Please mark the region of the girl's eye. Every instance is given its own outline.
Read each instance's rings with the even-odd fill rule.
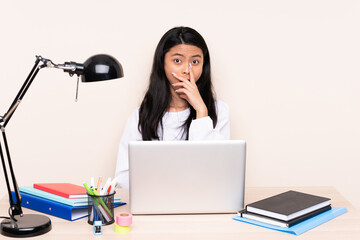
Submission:
[[[192,63],[194,65],[199,64],[199,61],[197,60],[193,60]]]
[[[179,59],[174,59],[174,62],[177,63],[181,63],[181,60]]]

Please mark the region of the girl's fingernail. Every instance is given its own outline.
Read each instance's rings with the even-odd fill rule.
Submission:
[[[190,62],[190,69],[192,69],[192,64]]]
[[[175,90],[175,92],[178,92],[178,90]]]
[[[176,84],[177,83],[173,83],[172,86],[175,86]]]
[[[172,71],[172,75],[176,76],[177,75],[173,72]]]

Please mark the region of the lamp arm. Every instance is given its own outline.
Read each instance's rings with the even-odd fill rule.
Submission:
[[[22,201],[16,179],[12,165],[10,154],[8,146],[5,131],[5,129],[2,125],[1,129],[2,135],[2,139],[4,144],[6,155],[8,162],[8,166],[14,191],[16,200],[15,202],[11,193],[11,188],[9,179],[8,175],[7,166],[5,162],[5,157],[3,153],[1,141],[0,139],[0,155],[3,167],[5,179],[6,181],[9,198],[9,199],[11,214],[9,210],[9,213],[10,217],[14,220],[15,220],[14,215],[18,215],[22,216],[23,214],[21,206],[21,201]]]
[[[61,69],[65,72],[68,72],[71,76],[75,74],[79,75],[83,74],[84,70],[84,66],[75,62],[66,62],[63,64],[55,64],[49,59],[44,58],[40,56],[36,56],[36,60],[34,65],[28,76],[19,91],[9,108],[7,112],[2,116],[0,116],[0,127],[2,134],[2,139],[0,139],[0,155],[3,167],[4,174],[7,186],[9,198],[11,213],[9,212],[11,218],[15,221],[14,215],[23,215],[21,205],[21,197],[17,183],[13,168],[9,149],[5,132],[5,128],[14,113],[21,102],[26,93],[39,71],[41,69],[45,67],[50,68],[54,68]],[[8,169],[10,174],[13,188],[14,189],[16,201],[13,198],[11,192],[11,186],[8,175]],[[5,160],[5,159],[7,159],[7,165]]]
[[[20,103],[40,69],[46,66],[45,65],[46,61],[42,61],[43,57],[37,56],[34,66],[25,81],[8,110],[0,119],[0,126],[2,134],[2,138],[0,140],[0,155],[1,159],[9,197],[10,206],[11,214],[9,210],[9,212],[11,219],[15,220],[14,216],[18,215],[22,216],[21,197],[17,183],[13,168],[9,149],[5,132],[5,128]],[[14,189],[16,201],[12,198],[10,180],[11,179],[13,189]],[[9,179],[8,175],[8,171],[10,175],[10,179]],[[7,159],[7,165],[5,160],[5,159]],[[5,151],[3,151],[3,146],[4,148]]]
[[[18,93],[8,110],[4,115],[5,116],[0,116],[0,123],[4,122],[2,123],[5,128],[7,124],[20,103],[37,74],[38,74],[39,70],[45,67],[50,68],[54,68],[61,69],[65,72],[69,73],[70,77],[77,73],[78,76],[84,73],[84,68],[83,64],[81,64],[74,62],[66,62],[63,64],[55,64],[49,59],[44,58],[40,56],[36,56],[36,60],[34,66],[28,76]]]
[[[44,67],[45,66],[41,56],[36,56],[36,60],[34,66],[23,84],[15,98],[7,111],[2,118],[4,123],[2,124],[5,128],[7,124],[15,111],[26,93],[33,81],[40,69]],[[40,63],[42,62],[43,64]]]

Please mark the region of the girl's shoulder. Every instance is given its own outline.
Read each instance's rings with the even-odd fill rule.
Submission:
[[[218,112],[223,111],[229,112],[229,107],[227,103],[221,100],[217,99],[215,100],[216,108]]]
[[[126,121],[131,122],[135,122],[137,123],[139,119],[139,111],[140,107],[137,107],[136,109],[132,111],[132,112],[128,118],[128,120]]]

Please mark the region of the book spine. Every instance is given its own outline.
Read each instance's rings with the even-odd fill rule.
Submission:
[[[21,206],[24,207],[41,212],[68,220],[72,220],[72,208],[66,205],[57,203],[52,201],[31,195],[26,194],[22,193],[21,195],[22,199]],[[14,192],[12,192],[12,195],[15,196]]]
[[[291,220],[288,222],[289,226],[290,227],[299,223],[313,217],[329,210],[331,210],[331,205],[327,205],[329,206],[324,207],[309,213],[295,219]]]

